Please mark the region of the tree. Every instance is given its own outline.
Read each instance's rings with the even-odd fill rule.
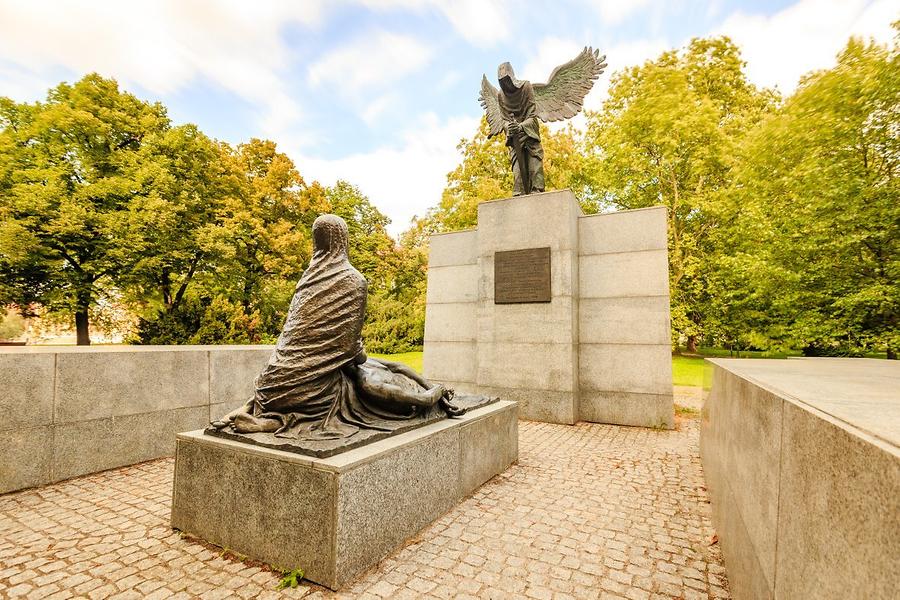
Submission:
[[[774,95],[758,90],[746,80],[738,48],[726,37],[711,39],[694,39],[683,52],[668,51],[657,59],[614,75],[609,96],[601,111],[588,114],[588,142],[593,152],[593,186],[605,192],[604,200],[624,210],[664,204],[667,208],[673,341],[685,337],[690,351],[694,351],[701,335],[709,332],[714,321],[716,291],[711,287],[709,276],[716,254],[712,234],[720,223],[718,214],[724,191],[728,190],[733,177],[735,151],[744,135],[773,107]]]
[[[892,47],[852,39],[842,51],[834,68],[808,75],[778,113],[767,119],[749,140],[734,195],[735,224],[748,234],[734,249],[731,262],[744,274],[746,288],[756,290],[754,302],[765,311],[756,322],[755,335],[761,345],[803,347],[808,354],[855,354],[882,349],[895,359],[900,345],[900,138],[900,55],[896,38]]]
[[[63,83],[50,91],[45,102],[18,104],[3,98],[0,105],[0,279],[14,282],[3,286],[4,301],[23,307],[35,304],[74,315],[78,344],[90,344],[88,311],[104,294],[104,286],[114,283],[133,266],[134,249],[141,249],[144,239],[140,232],[148,215],[139,203],[141,145],[147,136],[164,132],[170,125],[163,105],[146,103],[119,89],[117,83],[92,73],[73,85]]]
[[[183,125],[147,137],[140,151],[142,168],[138,174],[143,192],[135,198],[134,206],[150,216],[143,221],[142,234],[145,242],[134,252],[134,266],[127,279],[133,295],[138,302],[149,303],[154,311],[170,312],[178,308],[195,277],[215,272],[220,258],[209,238],[214,238],[226,205],[234,202],[241,192],[240,175],[228,159],[230,148],[207,137],[193,125]]]
[[[290,158],[277,150],[276,143],[266,140],[253,139],[224,155],[225,164],[239,177],[236,192],[224,196],[215,227],[209,229],[204,236],[204,249],[219,257],[214,271],[205,283],[206,287],[241,305],[247,315],[260,311],[266,331],[279,329],[295,284],[311,258],[312,246],[310,231],[312,222],[319,213],[328,211],[321,185],[309,189]]]

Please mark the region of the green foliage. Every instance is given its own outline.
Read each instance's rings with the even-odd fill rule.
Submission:
[[[747,83],[738,49],[728,38],[694,39],[683,52],[666,52],[656,60],[614,75],[608,99],[600,112],[589,114],[588,138],[594,152],[596,184],[607,192],[607,200],[619,208],[630,209],[663,204],[668,210],[669,264],[673,342],[685,337],[693,345],[700,336],[715,331],[716,290],[708,276],[717,253],[714,234],[721,222],[721,205],[734,179],[735,152],[744,136],[773,107],[774,97]]]
[[[895,356],[900,344],[900,139],[900,59],[896,42],[892,48],[852,39],[840,54],[836,68],[807,75],[794,95],[749,137],[733,201],[733,231],[745,233],[729,247],[724,280],[749,292],[745,298],[732,298],[734,308],[749,315],[744,320],[756,346],[764,348],[802,348],[810,355],[859,355],[881,349]]]
[[[421,349],[424,342],[424,295],[414,300],[416,304],[412,305],[389,294],[375,293],[368,296],[367,317],[363,330],[363,336],[367,350],[377,353],[400,353],[411,352]]]
[[[258,343],[276,339],[296,284],[312,255],[311,224],[318,215],[331,211],[345,218],[350,229],[351,260],[369,280],[371,297],[365,333],[377,349],[395,351],[421,347],[424,327],[425,253],[411,246],[399,247],[384,230],[389,221],[356,187],[342,181],[331,187],[306,183],[291,160],[270,141],[254,139],[234,147],[208,138],[193,125],[171,126],[162,105],[146,103],[119,89],[115,81],[91,75],[72,85],[62,84],[51,90],[45,103],[21,104],[0,98],[0,304],[17,306],[21,313],[64,319],[75,317],[81,343],[89,343],[89,325],[98,314],[106,325],[112,308],[128,307],[139,316],[131,341],[135,343]]]
[[[304,575],[304,571],[298,568],[290,571],[283,571],[283,575],[276,588],[276,590],[281,590],[289,588],[296,588],[302,580]]]
[[[11,340],[20,337],[25,331],[25,323],[24,319],[19,313],[12,309],[0,307],[0,340]]]
[[[266,332],[262,327],[260,316],[258,312],[247,314],[243,306],[231,302],[223,296],[197,298],[190,296],[170,310],[158,312],[147,318],[141,318],[129,342],[137,344],[154,344],[158,345],[181,344],[247,344],[274,343],[274,337]]]
[[[147,245],[142,229],[152,213],[144,203],[142,145],[147,137],[163,134],[170,126],[163,106],[144,102],[120,90],[115,82],[90,74],[74,85],[61,84],[50,91],[45,102],[19,104],[0,98],[0,279],[5,281],[2,301],[19,305],[40,304],[52,310],[68,311],[75,314],[80,342],[87,343],[88,310],[134,266],[134,253]]]

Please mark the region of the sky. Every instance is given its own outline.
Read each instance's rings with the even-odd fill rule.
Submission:
[[[0,0],[0,95],[31,102],[45,98],[47,90],[61,81],[72,82],[93,71],[117,79],[122,87],[144,99],[164,102],[174,123],[196,123],[207,135],[236,144],[254,137],[271,139],[294,160],[304,180],[331,184],[340,178],[356,184],[392,222],[389,231],[396,235],[438,202],[449,172],[459,163],[458,142],[474,133],[482,112],[477,100],[482,73],[494,79],[498,63],[511,61],[519,78],[544,82],[554,67],[573,58],[585,45],[600,49],[610,66],[586,99],[586,108],[599,109],[614,71],[640,64],[695,37],[729,35],[741,48],[751,82],[791,93],[802,74],[833,65],[835,55],[853,34],[887,43],[894,36],[890,24],[900,18],[900,0],[518,0],[102,0],[82,1]]]

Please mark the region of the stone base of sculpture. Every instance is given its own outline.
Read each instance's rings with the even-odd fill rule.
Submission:
[[[284,569],[302,568],[307,579],[337,590],[374,565],[482,485],[518,459],[517,402],[498,401],[454,419],[445,419],[326,458],[316,458],[207,435],[198,431],[178,435],[171,526],[202,539]]]
[[[211,426],[204,430],[204,434],[259,446],[320,458],[325,458],[389,437],[404,433],[420,427],[446,419],[446,415],[442,411],[435,410],[424,414],[422,419],[410,420],[399,420],[387,423],[388,430],[362,429],[348,437],[324,439],[286,438],[269,432],[251,433],[239,433],[230,428],[218,429]],[[453,404],[464,410],[473,410],[498,401],[496,397],[462,395],[454,397]]]

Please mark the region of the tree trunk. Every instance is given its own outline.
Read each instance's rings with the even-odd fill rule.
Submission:
[[[77,339],[77,345],[91,345],[89,329],[89,319],[88,310],[91,304],[91,295],[90,288],[79,290],[76,294],[75,320]]]
[[[889,360],[897,360],[898,356],[897,351],[893,348],[889,346],[886,353],[887,354],[886,358]]]
[[[698,352],[697,345],[697,336],[693,335],[687,336],[687,352],[691,354],[695,354]]]
[[[88,311],[87,306],[83,308],[78,308],[75,312],[75,321],[77,337],[77,345],[90,345]]]

